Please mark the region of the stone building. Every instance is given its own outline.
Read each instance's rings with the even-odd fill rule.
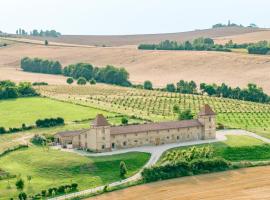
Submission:
[[[115,149],[119,149],[150,145],[159,145],[171,143],[177,143],[200,140],[214,139],[216,135],[215,119],[216,115],[210,107],[209,105],[205,105],[200,111],[197,119],[177,121],[150,123],[137,125],[117,126],[111,126],[103,115],[99,114],[93,122],[90,129],[76,131],[60,132],[55,135],[55,139],[63,146],[71,146],[75,148],[87,149],[94,152],[101,152],[110,151]]]

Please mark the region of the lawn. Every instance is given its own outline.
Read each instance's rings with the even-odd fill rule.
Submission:
[[[111,156],[100,157],[98,158],[80,156],[76,154],[64,152],[57,150],[51,150],[47,151],[40,147],[30,147],[30,148],[10,153],[5,156],[0,158],[0,169],[19,176],[25,180],[25,192],[28,194],[35,194],[41,192],[41,190],[51,187],[57,187],[63,184],[78,183],[80,191],[81,190],[101,185],[120,180],[119,173],[119,165],[120,161],[125,161],[128,169],[128,173],[127,176],[130,176],[137,172],[149,159],[151,155],[144,153],[129,153]],[[14,184],[17,179],[11,179],[9,184],[7,180],[0,181],[0,199],[5,200],[12,197],[16,197],[18,193]],[[25,179],[29,175],[33,177],[30,183]],[[7,188],[10,183],[11,189]]]
[[[226,141],[211,144],[212,147],[213,145],[214,151],[214,156],[217,157],[221,157],[225,159],[233,162],[244,161],[254,161],[269,160],[270,158],[270,145],[265,143],[262,141],[252,137],[248,136],[242,136],[228,135]],[[162,157],[160,158],[159,163],[161,163],[163,158],[165,157],[167,152],[174,151],[182,150],[190,147],[179,147],[181,148],[176,148],[168,151],[164,153]],[[205,145],[197,145],[200,146],[207,146]]]
[[[65,102],[62,102],[45,98],[36,97],[34,98],[21,98],[10,100],[0,100],[0,116],[5,116],[0,118],[0,127],[10,128],[19,127],[24,123],[27,125],[33,125],[37,119],[41,119],[53,117],[60,117],[64,118],[66,122],[70,122],[76,120],[93,119],[97,114],[101,113],[108,117],[116,115],[115,113],[108,112],[93,108],[73,104]]]

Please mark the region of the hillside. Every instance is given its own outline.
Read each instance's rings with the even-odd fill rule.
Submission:
[[[25,73],[20,70],[20,59],[25,56],[34,57],[46,58],[60,61],[63,66],[78,62],[88,62],[98,66],[103,66],[109,64],[126,68],[130,74],[130,80],[134,83],[141,83],[147,80],[152,81],[155,86],[163,86],[169,83],[175,83],[181,79],[189,80],[193,80],[198,83],[202,82],[213,83],[220,83],[224,82],[232,86],[246,86],[247,83],[254,82],[261,86],[270,94],[270,87],[269,83],[270,73],[270,56],[260,56],[237,53],[207,52],[193,51],[144,51],[129,47],[109,47],[105,48],[99,47],[75,47],[49,46],[29,44],[14,44],[0,50],[0,79],[10,79],[16,81],[45,81],[51,84],[64,84],[66,78],[61,76],[47,75],[43,74]]]
[[[208,29],[202,30],[198,30],[186,32],[173,33],[157,34],[128,35],[110,35],[106,36],[102,35],[64,35],[57,38],[31,37],[27,37],[30,39],[40,40],[44,41],[46,39],[53,42],[74,44],[85,45],[104,46],[102,45],[109,46],[116,46],[133,45],[137,45],[141,43],[158,43],[163,40],[169,39],[170,40],[175,40],[181,42],[187,40],[191,40],[198,37],[208,37],[212,38],[229,36],[234,35],[241,35],[241,34],[264,31],[264,29],[251,28],[237,27],[228,27],[224,28]]]

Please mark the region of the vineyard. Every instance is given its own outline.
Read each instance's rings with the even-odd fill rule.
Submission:
[[[140,118],[156,121],[172,120],[177,118],[173,111],[173,106],[178,105],[181,110],[187,109],[191,109],[194,115],[198,113],[200,108],[205,104],[209,104],[218,115],[217,118],[217,122],[222,124],[228,128],[239,128],[251,130],[267,136],[267,132],[270,132],[270,105],[230,99],[204,96],[200,95],[194,95],[174,93],[159,91],[153,91],[137,89],[121,87],[100,84],[92,86],[46,86],[38,88],[41,94],[51,98],[74,103],[103,109],[129,115],[133,115]]]

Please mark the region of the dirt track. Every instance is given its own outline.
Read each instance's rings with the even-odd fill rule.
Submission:
[[[270,199],[270,166],[262,167],[243,169],[219,173],[188,177],[159,182],[133,187],[123,190],[117,191],[88,199],[103,200],[154,200],[229,200],[265,200]]]

